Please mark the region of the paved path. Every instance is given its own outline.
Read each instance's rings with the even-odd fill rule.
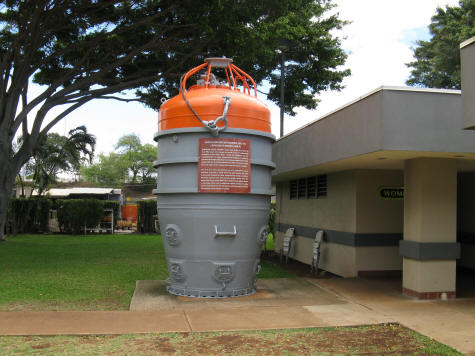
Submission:
[[[266,329],[358,325],[397,322],[466,353],[475,355],[475,299],[463,299],[452,301],[419,301],[403,297],[400,293],[377,282],[359,279],[348,279],[333,278],[289,281],[295,289],[295,282],[308,294],[305,298],[296,291],[289,289],[285,281],[269,282],[262,292],[264,296],[244,299],[242,303],[237,298],[230,302],[208,301],[204,307],[199,307],[200,301],[183,299],[168,305],[169,309],[164,309],[160,306],[149,304],[145,311],[138,311],[140,305],[135,305],[136,311],[64,312],[0,312],[0,335],[50,335],[67,334],[71,335],[208,331]],[[290,298],[295,292],[295,299]],[[283,303],[276,303],[280,298]]]
[[[143,333],[158,332],[183,332],[190,331],[189,325],[183,312],[179,311],[144,312],[114,311],[75,311],[71,312],[0,312],[0,335],[58,335],[62,334],[71,335],[104,334]]]
[[[422,301],[405,297],[390,287],[386,287],[379,281],[374,281],[362,279],[335,279],[318,280],[318,285],[331,291],[351,302],[366,307],[371,314],[389,318],[409,328],[454,348],[466,354],[475,356],[475,299],[473,298],[438,301]]]
[[[60,335],[113,334],[134,333],[211,331],[270,329],[336,326],[346,326],[392,322],[390,318],[373,315],[364,307],[349,303],[337,305],[256,307],[236,308],[208,308],[204,310],[193,309],[185,311],[148,311],[144,312],[130,311],[98,311],[70,312],[0,312],[0,335]]]

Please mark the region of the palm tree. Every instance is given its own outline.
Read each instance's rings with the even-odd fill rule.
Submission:
[[[95,136],[87,132],[86,126],[80,126],[69,131],[68,136],[63,136],[56,133],[49,133],[39,147],[34,151],[33,156],[26,165],[26,171],[32,175],[33,179],[33,186],[40,196],[51,184],[56,183],[58,174],[61,173],[77,173],[85,160],[92,162],[94,154],[96,142]]]
[[[95,136],[87,132],[87,128],[84,126],[80,126],[76,128],[69,131],[69,135],[68,139],[66,143],[67,148],[66,150],[70,156],[69,160],[68,160],[75,173],[78,173],[82,165],[86,161],[92,163],[94,155],[96,140]]]

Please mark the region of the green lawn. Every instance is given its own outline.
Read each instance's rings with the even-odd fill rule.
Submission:
[[[249,355],[391,355],[462,355],[453,349],[397,324],[367,326],[256,331],[200,333],[176,333],[100,336],[64,336],[42,337],[38,336],[16,337],[0,337],[0,354],[31,355],[101,355],[105,354],[132,355]]]
[[[0,243],[0,310],[103,310],[128,309],[135,286],[135,280],[166,279],[168,274],[160,235],[90,235],[86,236],[54,235],[22,235],[11,239],[5,243]],[[291,274],[269,263],[263,262],[260,278],[294,277]]]

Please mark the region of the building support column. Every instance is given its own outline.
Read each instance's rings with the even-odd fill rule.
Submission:
[[[456,243],[457,173],[455,160],[434,158],[417,158],[405,162],[404,229],[404,239],[400,243],[400,253],[403,258],[403,293],[420,299],[455,298],[456,288],[456,259],[460,257],[460,246]]]

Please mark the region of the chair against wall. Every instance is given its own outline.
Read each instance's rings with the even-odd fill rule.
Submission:
[[[285,258],[285,262],[288,263],[288,259],[291,251],[292,245],[292,241],[295,235],[295,228],[288,228],[285,233],[281,250],[280,251],[280,263],[284,262],[283,261],[284,256]]]
[[[320,257],[320,251],[321,243],[323,240],[324,232],[323,230],[319,230],[316,234],[315,239],[313,243],[313,253],[311,267],[311,273],[314,274],[318,274],[319,270],[319,266],[318,268]]]

